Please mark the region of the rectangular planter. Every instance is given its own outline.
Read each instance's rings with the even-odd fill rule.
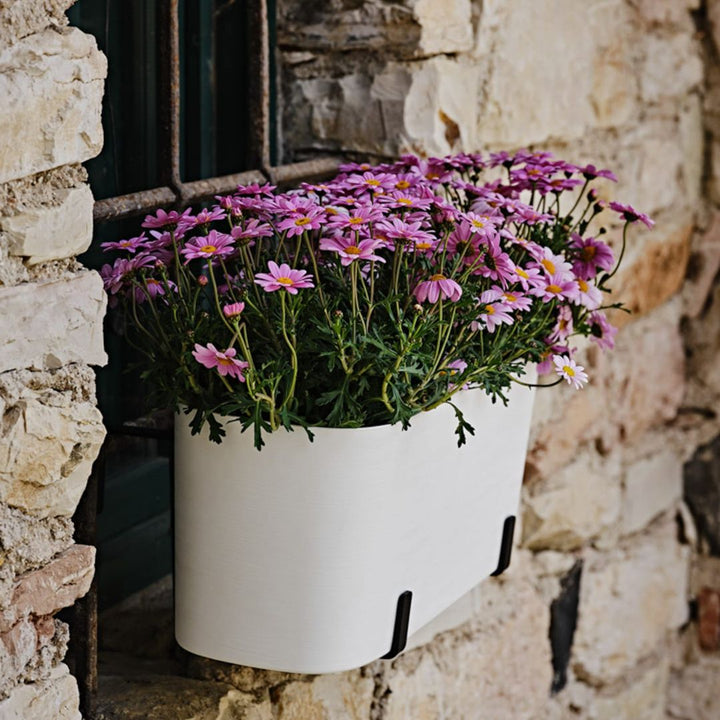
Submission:
[[[316,428],[312,445],[303,431],[273,433],[260,453],[252,447],[252,432],[241,433],[239,423],[226,424],[228,435],[219,447],[204,436],[191,436],[185,416],[176,421],[175,562],[176,637],[180,645],[193,653],[232,663],[291,672],[322,673],[349,669],[403,650],[405,639],[482,580],[507,563],[522,478],[534,392],[514,385],[507,408],[478,391],[463,392],[457,402],[476,431],[465,446],[457,448],[454,411],[446,405],[414,418],[410,431],[394,426],[347,429]]]

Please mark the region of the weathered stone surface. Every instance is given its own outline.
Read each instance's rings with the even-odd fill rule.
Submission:
[[[30,615],[37,616],[50,615],[61,608],[71,606],[76,599],[83,596],[89,588],[94,572],[95,547],[83,545],[73,545],[42,568],[29,572],[18,579],[13,594],[11,605],[2,609],[0,613],[0,632],[9,630],[21,619]]]
[[[703,234],[698,236],[692,246],[692,250],[688,265],[688,280],[683,289],[684,313],[691,318],[695,318],[699,316],[709,296],[713,282],[720,268],[720,212],[716,211],[712,216],[711,222]]]
[[[627,670],[652,653],[664,641],[667,631],[679,627],[687,618],[687,594],[689,550],[677,543],[674,523],[666,522],[655,527],[651,532],[635,541],[609,553],[589,552],[586,556],[582,581],[578,623],[573,651],[573,669],[578,677],[592,684],[600,684],[619,680]]]
[[[76,0],[0,0],[0,47],[8,45],[19,38],[44,29],[49,26],[62,27],[68,23],[64,13]]]
[[[683,467],[683,496],[693,516],[702,545],[713,555],[720,556],[720,435],[710,444],[700,447]]]
[[[579,458],[545,480],[531,485],[524,497],[523,508],[523,546],[533,550],[555,549],[568,551],[582,546],[613,525],[618,519],[620,512],[620,467],[616,457],[603,458],[586,450]]]
[[[54,369],[71,362],[104,365],[107,359],[103,349],[102,322],[106,307],[106,299],[100,276],[93,272],[83,272],[68,280],[48,283],[36,283],[6,288],[0,287],[0,335],[4,340],[0,361],[0,371],[26,368],[39,369]]]
[[[53,670],[63,659],[67,651],[68,635],[67,625],[48,616],[37,618],[27,617],[20,621],[9,630],[0,633],[0,697],[6,697],[17,684],[37,682],[47,679],[51,675]]]
[[[435,0],[413,0],[412,5],[414,19],[419,23],[421,30],[419,49],[420,54],[429,55],[444,53],[456,53],[471,50],[473,41],[470,0],[444,0],[440,3]]]
[[[665,450],[658,448],[653,454],[632,464],[626,469],[623,484],[622,513],[622,529],[626,534],[640,530],[650,523],[657,516],[677,503],[682,495],[682,458],[670,448]]]
[[[641,87],[642,99],[648,103],[657,102],[665,98],[682,96],[703,80],[703,65],[698,46],[690,33],[683,33],[668,37],[649,34],[645,37],[644,51],[645,55],[641,73]]]
[[[88,185],[65,190],[59,206],[28,210],[12,216],[0,217],[0,229],[8,235],[10,253],[25,257],[30,264],[71,257],[85,251],[89,246],[92,239],[92,219],[93,195]]]
[[[521,146],[556,138],[570,139],[579,137],[589,128],[619,124],[631,118],[635,107],[636,77],[631,67],[632,45],[628,31],[630,24],[627,5],[623,1],[577,3],[572,0],[539,0],[530,4],[519,0],[496,0],[483,3],[476,53],[478,58],[489,57],[491,66],[480,101],[479,137],[490,146]],[[562,47],[562,52],[547,52],[548,47]]]
[[[690,254],[690,244],[694,226],[691,221],[678,226],[663,228],[664,233],[658,237],[654,234],[640,242],[636,242],[631,249],[615,284],[614,290],[633,316],[618,314],[614,317],[615,324],[624,324],[638,316],[644,315],[663,304],[680,290],[684,281]]]
[[[105,435],[99,410],[91,403],[71,403],[68,397],[56,393],[45,397],[43,402],[37,399],[25,399],[5,408],[0,443],[0,498],[7,503],[41,517],[52,515],[72,515],[82,494],[93,463],[96,458]]]
[[[408,718],[468,718],[483,717],[510,720],[540,716],[546,703],[552,674],[548,638],[549,609],[525,577],[502,576],[499,582],[483,584],[477,619],[457,630],[438,636],[433,643],[431,653],[418,649],[401,656],[386,672],[384,681],[390,691],[384,704],[384,720],[404,720]],[[497,681],[497,668],[502,668],[503,678],[512,678],[512,682]]]
[[[106,59],[97,49],[95,38],[74,29],[48,30],[28,36],[0,52],[0,97],[4,98],[0,110],[0,183],[68,163],[84,161],[100,152],[103,140],[100,118],[103,82],[106,72]]]
[[[682,720],[716,720],[720,715],[720,695],[717,691],[720,674],[720,657],[709,655],[700,658],[697,662],[672,673],[669,685],[668,696],[668,709],[673,719]]]
[[[67,666],[61,664],[52,673],[48,679],[38,683],[22,685],[15,688],[8,699],[0,701],[0,716],[5,720],[82,720],[78,707],[79,700],[76,680],[69,673]]]
[[[692,29],[690,11],[698,8],[699,0],[631,0],[632,4],[638,11],[642,19],[651,24],[663,24],[678,25],[687,30]]]

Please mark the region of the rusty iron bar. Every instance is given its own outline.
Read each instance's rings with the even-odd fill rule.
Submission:
[[[259,170],[251,170],[245,172],[195,181],[183,184],[184,193],[181,199],[170,187],[162,187],[96,201],[94,207],[94,220],[95,224],[136,216],[159,207],[181,204],[189,204],[219,195],[234,192],[237,186],[264,182],[268,176]],[[302,180],[328,177],[337,172],[338,166],[342,161],[339,157],[325,156],[295,163],[269,168],[269,174],[277,184],[288,184]]]
[[[249,23],[254,30],[250,38],[250,66],[251,70],[249,88],[251,145],[252,151],[252,164],[273,180],[270,159],[270,119],[269,30],[267,0],[249,0]]]

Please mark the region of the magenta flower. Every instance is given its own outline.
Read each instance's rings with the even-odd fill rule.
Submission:
[[[185,245],[180,252],[185,256],[186,260],[185,264],[194,259],[220,257],[226,257],[235,251],[234,240],[230,235],[220,233],[212,229],[207,236],[202,236],[194,238]]]
[[[153,229],[164,228],[173,229],[185,219],[191,215],[191,209],[188,208],[181,213],[171,210],[169,213],[159,208],[155,216],[151,215],[147,215],[141,225],[143,227]]]
[[[500,293],[499,300],[509,308],[514,311],[529,311],[532,306],[532,299],[523,293],[516,290],[505,290],[497,286],[491,288]]]
[[[328,225],[334,229],[343,229],[347,228],[359,230],[370,223],[383,219],[383,215],[382,211],[375,207],[371,206],[358,207],[347,212],[342,212],[332,213]]]
[[[436,239],[429,232],[422,230],[420,222],[406,222],[398,218],[394,218],[388,222],[383,222],[378,225],[378,231],[386,238],[390,241],[394,242],[396,246],[413,245],[418,242],[428,242],[433,243]]]
[[[189,215],[181,219],[178,223],[178,227],[185,231],[186,231],[195,227],[206,225],[217,220],[221,220],[225,218],[225,213],[223,209],[219,207],[215,207],[209,210],[207,209],[203,209],[195,216]]]
[[[257,219],[249,219],[244,225],[233,227],[231,231],[231,236],[236,239],[247,240],[262,237],[270,237],[274,234],[270,225]]]
[[[604,350],[613,349],[615,345],[614,339],[618,329],[609,323],[603,313],[599,312],[592,312],[588,319],[590,325],[591,331],[590,339],[595,342]]]
[[[522,267],[518,265],[514,267],[515,280],[519,281],[524,291],[526,292],[544,284],[542,273],[537,267]]]
[[[597,169],[592,163],[584,167],[578,167],[577,170],[582,173],[586,180],[592,180],[598,177],[602,177],[617,182],[617,178],[614,173],[607,169]]]
[[[324,215],[324,211],[318,207],[313,207],[304,212],[294,212],[291,216],[286,218],[278,223],[278,230],[287,231],[288,237],[300,235],[306,231],[311,230],[320,229]]]
[[[336,252],[340,256],[342,265],[347,266],[351,263],[356,260],[374,261],[385,262],[384,258],[375,254],[375,251],[384,246],[383,242],[377,239],[365,239],[358,242],[351,238],[345,237],[337,237],[333,238],[322,238],[319,246],[320,250]]]
[[[584,367],[579,365],[567,355],[554,355],[552,359],[554,364],[556,373],[577,389],[581,389],[588,381],[588,376],[584,371]]]
[[[486,243],[480,246],[480,257],[475,266],[473,274],[486,277],[505,286],[507,283],[515,278],[515,270],[514,265],[509,255],[502,251],[499,242],[499,237],[495,237],[487,236]]]
[[[267,292],[272,292],[283,289],[292,294],[297,294],[298,289],[310,288],[314,287],[311,277],[305,270],[293,269],[287,264],[283,263],[279,266],[273,261],[269,261],[268,265],[270,273],[257,273],[255,276],[255,282],[259,285]]]
[[[553,343],[564,343],[573,331],[574,325],[573,317],[571,309],[568,306],[564,305],[559,308],[556,324],[547,340]]]
[[[221,376],[230,376],[235,378],[241,382],[245,382],[243,371],[249,366],[248,362],[240,360],[236,358],[237,352],[235,348],[229,348],[224,351],[219,351],[211,342],[206,346],[195,344],[192,354],[196,361],[209,369],[216,368]]]
[[[631,205],[614,202],[610,202],[609,207],[623,217],[626,222],[630,223],[638,221],[644,223],[647,227],[651,229],[655,223],[649,216],[634,209]]]
[[[471,329],[474,331],[484,328],[490,333],[494,333],[495,329],[502,324],[512,325],[514,321],[510,308],[501,301],[501,293],[495,290],[487,290],[477,299],[478,305],[478,315],[475,320],[471,323]]]
[[[227,318],[231,318],[239,316],[243,311],[245,307],[245,303],[243,302],[231,303],[233,304],[224,305],[222,309],[224,314]]]
[[[145,244],[148,240],[144,232],[139,236],[118,241],[101,243],[101,247],[104,251],[115,250],[124,250],[133,254]]]
[[[573,234],[572,239],[571,247],[577,249],[577,254],[574,258],[572,268],[576,276],[586,280],[594,278],[599,270],[611,271],[614,260],[613,253],[609,246],[604,243],[593,238],[583,238],[577,234]]]
[[[414,291],[415,296],[419,302],[423,302],[427,300],[432,304],[436,303],[439,299],[448,299],[456,303],[462,295],[462,289],[457,282],[441,274],[434,274],[427,280],[420,282]]]

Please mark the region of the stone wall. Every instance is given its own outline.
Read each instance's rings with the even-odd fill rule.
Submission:
[[[53,616],[88,591],[93,576],[94,548],[74,544],[72,517],[105,434],[95,399],[95,378],[90,366],[105,363],[101,329],[106,303],[99,276],[83,268],[75,259],[91,242],[93,198],[81,163],[99,153],[103,140],[100,118],[106,63],[93,38],[67,26],[64,13],[73,0],[0,0],[0,340],[0,700],[0,717],[21,720],[78,720],[78,686],[63,663],[68,637],[67,626]]]

